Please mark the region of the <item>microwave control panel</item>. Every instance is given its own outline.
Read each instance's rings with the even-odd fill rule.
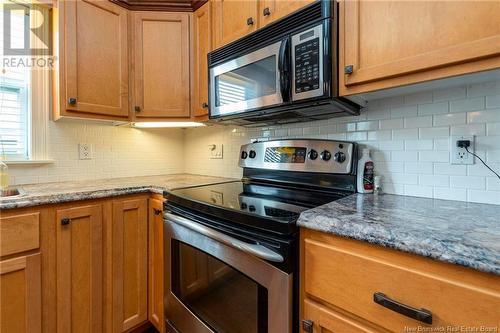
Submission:
[[[320,96],[323,96],[323,25],[321,24],[300,32],[292,36],[292,60],[293,82],[292,99],[297,100]]]
[[[295,46],[295,92],[299,93],[308,91],[318,89],[320,81],[319,78],[319,55],[320,51],[319,46],[319,38],[315,38]]]

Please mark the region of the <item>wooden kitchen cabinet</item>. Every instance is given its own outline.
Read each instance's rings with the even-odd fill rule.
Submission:
[[[193,58],[193,100],[192,105],[193,115],[196,118],[206,117],[208,114],[208,66],[207,55],[212,49],[212,9],[213,3],[209,1],[193,13],[193,43],[194,47]]]
[[[258,28],[259,16],[259,3],[255,0],[249,0],[245,1],[241,0],[215,0],[211,3],[213,4],[214,22],[214,29],[215,47],[220,47],[244,36],[254,31]]]
[[[112,207],[113,220],[112,225],[112,267],[113,321],[113,332],[123,332],[143,323],[148,320],[147,300],[148,266],[148,197],[130,197],[122,199],[113,200]]]
[[[59,1],[57,8],[58,14],[55,18],[55,32],[58,43],[59,69],[55,72],[54,89],[56,102],[54,104],[54,118],[67,117],[126,120],[129,115],[129,99],[128,14],[127,10],[108,1],[100,0],[81,0],[79,1]]]
[[[164,262],[163,213],[163,197],[158,196],[153,198],[149,199],[149,254],[148,259],[149,265],[149,288],[148,292],[149,304],[149,310],[148,317],[150,321],[160,333],[165,332],[164,317]]]
[[[190,38],[189,13],[141,12],[133,12],[134,50],[134,93],[133,98],[134,120],[146,120],[180,118],[190,118]]]
[[[495,1],[368,1],[352,0],[354,1],[340,1],[339,46],[340,64],[339,83],[340,95],[348,95],[372,91],[436,79],[492,69],[500,67],[500,2]]]
[[[404,332],[406,327],[433,327],[436,331],[439,327],[456,326],[497,326],[500,306],[500,277],[466,268],[357,241],[347,239],[311,230],[301,230],[301,304],[301,320],[311,321],[316,331],[323,332],[360,331],[365,332]],[[432,324],[427,324],[394,311],[374,302],[375,293],[382,293],[386,297],[416,309],[427,309],[432,315]]]
[[[57,317],[57,332],[65,333],[72,332],[103,332],[103,326],[103,230],[103,210],[102,204],[95,203],[89,204],[80,203],[68,208],[56,209],[55,215],[56,233],[56,271]]]
[[[280,0],[259,0],[259,28],[264,27],[264,26],[292,13],[318,0],[290,0],[286,1]]]
[[[41,332],[41,295],[42,291],[41,282],[41,257],[40,253],[28,255],[0,261],[0,332],[33,333]]]

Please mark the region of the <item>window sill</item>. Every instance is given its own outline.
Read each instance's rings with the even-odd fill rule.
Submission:
[[[1,161],[6,164],[9,165],[36,165],[51,164],[55,163],[55,161],[50,159],[45,159],[41,160],[0,160]]]

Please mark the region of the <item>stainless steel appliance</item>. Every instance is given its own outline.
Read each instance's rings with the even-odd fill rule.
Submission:
[[[325,0],[316,2],[305,8],[243,38],[208,54],[209,74],[209,116],[212,121],[224,121],[246,126],[254,126],[273,123],[287,123],[305,120],[315,120],[344,115],[359,114],[359,106],[347,99],[338,97],[338,60],[337,11],[338,5],[336,1]]]
[[[165,272],[166,280],[165,311],[166,325],[171,332],[192,333],[204,332],[233,333],[289,333],[298,331],[298,232],[296,221],[302,211],[340,198],[355,192],[357,150],[356,143],[321,140],[282,140],[248,144],[241,147],[239,164],[243,169],[243,180],[176,190],[166,192],[165,219]]]

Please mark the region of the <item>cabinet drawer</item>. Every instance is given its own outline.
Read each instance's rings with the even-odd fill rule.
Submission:
[[[31,213],[0,218],[0,256],[4,256],[22,252],[38,248],[39,246],[39,227],[40,213],[36,212],[37,213]]]
[[[308,238],[304,238],[304,291],[309,295],[338,307],[353,314],[394,332],[404,332],[405,328],[430,326],[374,302],[374,293],[382,293],[393,300],[416,309],[425,309],[430,311],[433,317],[432,326],[441,327],[462,325],[471,327],[488,326],[498,326],[500,315],[500,277],[476,272],[459,267],[444,264],[402,253],[335,237],[327,242]],[[470,276],[478,277],[476,284]]]

